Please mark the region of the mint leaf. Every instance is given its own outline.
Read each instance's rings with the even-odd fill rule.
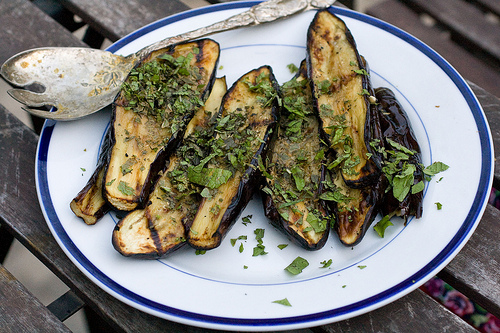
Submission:
[[[128,185],[128,183],[124,181],[120,181],[117,188],[122,194],[129,196],[133,196],[135,193],[134,189]]]
[[[322,265],[321,268],[326,268],[330,267],[333,261],[332,260],[332,259],[327,260],[329,261],[325,260],[319,263]]]
[[[423,171],[426,175],[433,176],[440,172],[447,170],[449,167],[449,166],[441,162],[435,162],[430,165],[426,167]]]
[[[390,216],[386,215],[374,226],[374,229],[381,238],[383,238],[385,233],[386,228],[390,226],[393,226],[393,224],[390,220]]]
[[[290,302],[286,299],[288,298],[283,298],[285,299],[273,301],[272,303],[276,303],[279,304],[286,306],[291,306]]]
[[[300,274],[309,264],[307,260],[299,256],[298,256],[293,262],[284,269],[288,271],[288,272],[294,275]]]

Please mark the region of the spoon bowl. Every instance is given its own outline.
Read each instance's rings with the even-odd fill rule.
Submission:
[[[173,44],[207,36],[216,33],[270,22],[312,9],[322,9],[331,6],[336,0],[269,0],[260,3],[241,13],[224,20],[205,27],[159,41],[127,56],[116,55],[106,51],[88,48],[71,48],[63,47],[41,48],[24,51],[8,59],[0,68],[0,73],[8,83],[19,88],[8,90],[9,95],[26,106],[24,110],[38,117],[63,121],[79,119],[102,109],[113,101],[130,71],[140,60],[151,52]],[[50,112],[42,108],[47,106],[55,107]],[[36,90],[32,87],[42,88]]]

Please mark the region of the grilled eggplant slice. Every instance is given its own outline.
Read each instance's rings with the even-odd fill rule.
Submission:
[[[113,231],[112,242],[115,249],[123,255],[153,259],[162,257],[172,252],[186,244],[186,232],[189,228],[195,215],[202,198],[200,194],[202,187],[189,182],[187,178],[187,171],[190,165],[196,165],[208,155],[209,148],[202,144],[213,137],[213,121],[216,117],[226,88],[225,78],[220,78],[216,81],[204,107],[198,110],[187,126],[182,144],[169,159],[168,167],[155,184],[145,208],[133,211],[117,223]]]
[[[173,45],[151,53],[130,73],[113,105],[112,127],[111,131],[113,146],[105,177],[104,191],[106,200],[118,210],[128,211],[143,206],[152,185],[165,164],[166,160],[178,144],[187,123],[206,98],[212,87],[219,57],[219,46],[215,41],[208,39]]]
[[[328,208],[320,197],[323,193],[326,170],[324,154],[326,148],[319,138],[319,122],[313,111],[311,89],[304,60],[297,75],[281,87],[283,102],[282,111],[275,136],[273,140],[265,162],[264,185],[262,192],[262,197],[265,213],[272,225],[286,234],[290,240],[308,250],[317,250],[323,247],[329,235],[331,216]]]
[[[93,225],[110,210],[110,206],[104,198],[102,194],[105,172],[111,149],[111,143],[110,128],[108,127],[101,149],[96,169],[85,186],[75,197],[70,203],[70,207],[75,215],[83,219],[86,224]]]
[[[385,178],[381,177],[380,180],[371,186],[359,189],[350,188],[345,182],[339,171],[332,174],[334,187],[329,190],[336,194],[332,199],[335,206],[334,210],[335,214],[335,223],[334,228],[339,237],[341,243],[347,246],[353,246],[357,244],[361,241],[380,210],[386,185]]]
[[[343,178],[349,187],[362,188],[375,183],[379,178],[380,168],[376,161],[368,157],[372,153],[369,145],[372,122],[369,111],[370,107],[369,95],[372,91],[368,70],[359,54],[353,37],[343,21],[327,10],[322,10],[317,12],[308,30],[307,41],[307,57],[308,75],[312,82],[313,100],[316,112],[320,120],[323,138],[336,154],[335,165],[340,165]]]
[[[258,159],[265,155],[272,132],[276,124],[278,109],[277,93],[279,88],[271,68],[267,66],[263,66],[244,75],[232,85],[224,97],[221,107],[219,119],[216,128],[216,134],[212,142],[212,152],[210,156],[196,167],[192,169],[189,175],[190,180],[205,187],[202,193],[204,197],[200,205],[192,225],[189,230],[187,239],[190,245],[197,249],[209,250],[219,246],[223,238],[252,197],[260,179],[260,171],[258,167]]]
[[[382,145],[384,148],[382,152],[384,160],[382,169],[389,182],[388,192],[386,193],[382,207],[382,214],[391,216],[395,215],[403,217],[405,221],[411,216],[418,218],[422,217],[423,205],[424,174],[420,148],[407,115],[404,109],[397,99],[392,91],[388,88],[381,87],[375,90],[375,95],[377,99],[379,112],[380,122],[384,140]],[[412,186],[395,186],[395,182],[410,184]]]

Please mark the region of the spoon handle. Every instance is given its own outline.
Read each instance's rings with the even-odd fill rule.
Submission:
[[[198,29],[165,39],[150,45],[140,50],[133,55],[139,57],[139,59],[153,51],[167,46],[173,44],[203,37],[213,34],[243,27],[252,26],[274,21],[278,19],[283,18],[305,11],[312,9],[318,9],[325,8],[333,4],[337,0],[268,0],[251,7],[250,9],[227,19]]]

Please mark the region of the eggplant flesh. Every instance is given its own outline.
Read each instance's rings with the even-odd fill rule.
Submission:
[[[102,192],[105,172],[111,148],[110,128],[108,127],[101,149],[96,169],[84,187],[74,198],[70,203],[70,207],[75,215],[83,219],[86,224],[91,225],[95,224],[99,220],[110,210],[110,206],[104,198]]]
[[[382,214],[391,216],[394,215],[401,216],[406,220],[411,216],[418,218],[422,217],[423,207],[423,184],[424,178],[423,167],[420,148],[415,135],[412,129],[410,121],[404,109],[393,93],[389,88],[381,87],[374,90],[377,99],[381,128],[383,132],[383,152],[384,165],[382,169],[389,181],[389,187],[384,199],[382,207]],[[406,195],[398,191],[393,185],[394,178],[403,173],[408,166],[414,167],[412,184],[414,187],[417,183],[421,185],[421,191],[416,191],[409,190]]]
[[[335,159],[332,163],[340,166],[342,176],[349,187],[362,188],[375,183],[379,179],[380,169],[376,161],[369,157],[372,153],[369,145],[372,122],[370,118],[370,102],[369,97],[372,91],[368,69],[358,52],[353,37],[343,21],[327,10],[322,10],[317,12],[309,27],[307,37],[307,57],[308,75],[312,83],[313,101],[315,109],[320,120],[320,125],[323,138],[336,154]]]
[[[283,102],[282,110],[276,133],[271,145],[264,165],[266,172],[263,176],[264,186],[262,190],[262,197],[265,213],[272,225],[286,234],[291,241],[308,250],[317,250],[322,248],[326,242],[329,234],[331,216],[324,202],[320,198],[324,188],[323,184],[326,171],[324,155],[325,147],[320,140],[318,121],[313,111],[311,90],[307,76],[305,62],[302,62],[300,69],[296,76],[281,86],[281,90]]]
[[[342,244],[349,246],[353,246],[361,242],[364,236],[378,214],[381,206],[382,200],[386,186],[385,180],[381,177],[379,182],[371,186],[359,189],[349,188],[339,173],[334,173],[332,181],[337,195],[334,203],[335,221],[334,228]]]
[[[201,201],[201,187],[188,181],[187,176],[187,170],[190,165],[196,165],[208,155],[209,148],[203,144],[213,137],[213,122],[218,112],[222,98],[226,91],[226,85],[225,78],[219,78],[215,82],[210,95],[203,108],[198,110],[187,126],[182,143],[169,160],[168,165],[159,178],[149,196],[148,202],[145,208],[132,211],[116,224],[113,232],[112,243],[115,249],[122,255],[152,259],[160,258],[176,250],[186,244],[186,231],[190,226]]]
[[[251,199],[259,183],[260,177],[260,171],[258,167],[258,160],[265,156],[272,132],[276,124],[278,109],[277,93],[279,88],[271,68],[267,66],[263,66],[245,74],[236,81],[227,92],[222,102],[219,118],[216,127],[216,134],[211,142],[212,150],[210,157],[196,168],[192,169],[190,175],[192,180],[204,186],[204,196],[188,233],[187,238],[189,245],[197,249],[208,250],[219,246],[223,238]]]
[[[111,124],[112,149],[104,180],[104,197],[117,210],[128,211],[143,206],[153,184],[168,158],[180,141],[186,125],[206,98],[212,87],[219,58],[219,44],[209,38],[196,41],[177,44],[153,52],[143,59],[131,72],[114,102]]]

